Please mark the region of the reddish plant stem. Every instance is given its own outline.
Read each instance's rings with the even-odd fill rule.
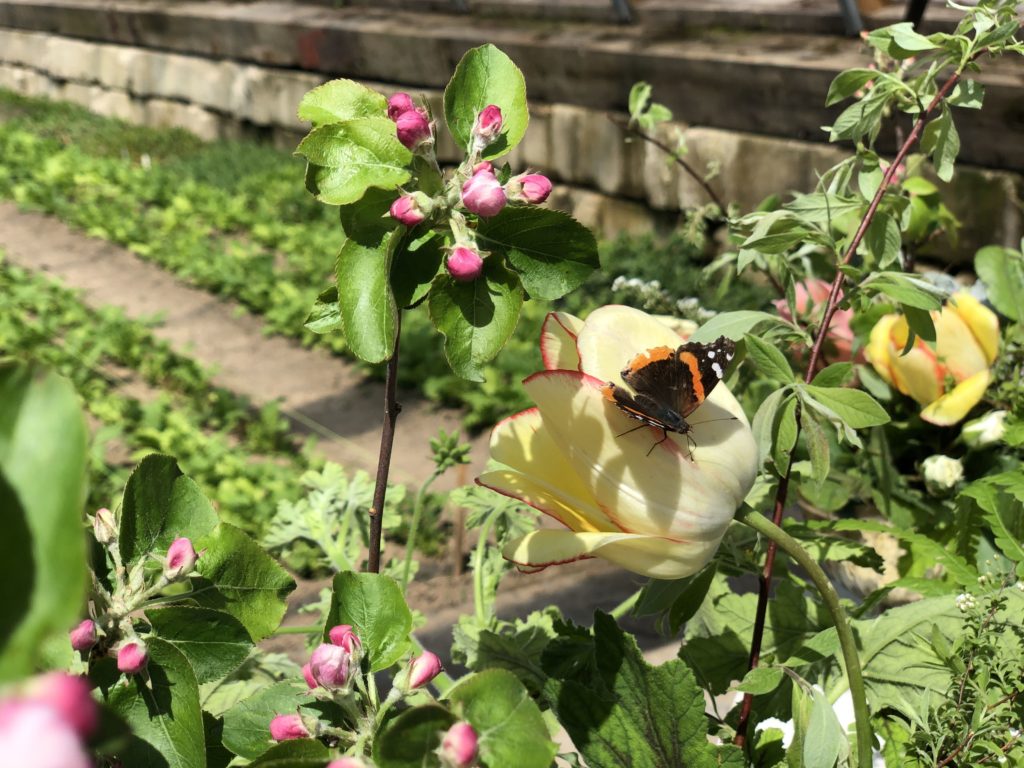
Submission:
[[[844,266],[850,263],[876,214],[885,192],[897,174],[898,169],[920,137],[931,115],[960,79],[959,70],[949,77],[915,123],[886,171],[874,196],[839,265]],[[769,541],[763,569],[759,577],[759,588],[748,668],[753,670],[759,663],[777,545]],[[810,355],[804,380],[808,385],[814,377],[828,331],[839,303],[845,276],[841,269],[837,269]],[[787,500],[791,466],[780,479],[773,507],[772,523],[781,526]],[[733,743],[744,746],[753,702],[753,694],[745,693]],[[798,418],[797,427],[799,437],[800,426]]]
[[[387,363],[385,389],[385,405],[379,456],[372,505],[370,510],[369,549],[367,570],[372,573],[379,573],[382,541],[382,531],[383,513],[397,418],[402,406],[397,402],[396,392],[401,322],[401,311],[396,322],[394,351]]]

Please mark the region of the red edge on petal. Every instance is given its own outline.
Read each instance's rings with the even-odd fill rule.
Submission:
[[[604,382],[591,375],[579,371],[561,370],[543,370],[530,375],[521,382],[525,385],[528,384],[535,379],[543,377],[567,377],[578,381],[585,384],[599,389],[605,386]]]
[[[563,324],[558,317],[558,313],[554,312],[549,312],[543,322],[539,341],[542,360],[546,370],[558,370],[550,356],[544,340],[547,333],[548,325],[552,321],[558,324],[573,341],[575,344],[578,336]]]
[[[539,408],[535,407],[532,407],[506,417],[495,424],[492,428],[490,436],[490,440],[493,440],[495,433],[504,425],[529,414],[539,413]]]
[[[531,503],[516,495],[481,482],[480,478],[475,478],[474,482],[478,485],[489,489],[505,497],[514,499],[522,503],[539,511],[555,520],[560,524],[564,526],[568,531],[574,530],[569,526],[556,514],[552,511],[536,504]]]
[[[583,561],[583,560],[594,559],[595,556],[583,554],[577,557],[564,560],[554,561],[542,564],[530,563],[521,563],[510,558],[503,556],[507,561],[513,563],[519,571],[525,574],[534,574],[542,571],[549,567]]]

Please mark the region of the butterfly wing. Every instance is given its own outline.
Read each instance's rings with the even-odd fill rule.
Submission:
[[[685,417],[690,415],[710,394],[714,388],[723,378],[729,364],[735,356],[735,342],[721,335],[717,340],[706,344],[691,342],[681,345],[676,352],[676,358],[682,364],[677,367],[686,372],[682,374],[691,385],[692,393],[686,393],[686,400],[678,401],[680,406],[679,412]]]

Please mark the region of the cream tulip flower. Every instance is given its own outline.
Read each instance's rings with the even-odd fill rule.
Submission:
[[[711,559],[736,511],[754,482],[757,469],[757,450],[746,415],[725,384],[718,384],[704,403],[687,418],[693,432],[685,436],[653,428],[639,427],[601,393],[608,382],[623,385],[620,372],[635,355],[658,346],[678,347],[682,338],[673,330],[644,312],[623,306],[606,306],[592,312],[585,322],[565,313],[550,313],[542,330],[541,347],[545,370],[526,378],[524,387],[537,406],[499,422],[491,436],[491,456],[504,467],[481,475],[476,482],[539,509],[565,526],[567,530],[540,529],[507,544],[504,556],[526,571],[598,556],[639,574],[661,579],[680,578],[694,573]]]

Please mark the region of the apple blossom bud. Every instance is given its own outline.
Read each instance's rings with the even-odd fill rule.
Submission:
[[[409,195],[402,195],[391,204],[389,211],[390,215],[401,223],[408,227],[413,227],[422,222],[432,212],[433,202],[430,197],[420,191]]]
[[[306,663],[302,668],[302,675],[309,689],[314,689],[319,686],[312,674],[310,663]]]
[[[974,448],[984,447],[1001,441],[1005,435],[1007,411],[1003,410],[995,410],[980,418],[970,421],[962,427],[961,437],[968,446]]]
[[[445,734],[438,752],[442,765],[446,768],[470,768],[476,764],[478,753],[478,740],[477,735],[472,726],[465,722],[456,722]]]
[[[347,756],[333,761],[328,764],[327,768],[367,768],[366,763],[357,758]]]
[[[321,644],[313,653],[309,664],[311,675],[317,684],[327,689],[339,689],[344,688],[349,680],[351,657],[349,652],[341,646],[330,644]]]
[[[499,137],[503,122],[501,109],[497,106],[492,104],[485,107],[479,114],[472,130],[472,136],[473,148],[479,151],[491,144]]]
[[[289,714],[287,715],[277,715],[271,720],[269,728],[272,739],[279,742],[282,741],[306,738],[310,737],[311,735],[298,714]]]
[[[393,121],[397,121],[398,117],[407,112],[416,110],[416,107],[410,95],[404,92],[394,93],[388,100],[387,105],[387,115]]]
[[[130,641],[123,644],[117,652],[117,665],[119,670],[124,673],[130,675],[138,674],[147,666],[149,658],[145,645],[140,641]]]
[[[361,649],[361,642],[351,625],[336,625],[328,633],[331,644],[341,647],[351,654],[354,654]]]
[[[546,176],[539,174],[522,174],[511,179],[508,185],[508,195],[511,200],[533,204],[543,203],[548,197],[552,190],[552,183]]]
[[[507,196],[491,167],[479,167],[473,174],[462,186],[461,198],[464,206],[471,212],[484,217],[494,216],[504,208],[507,202]]]
[[[925,459],[922,463],[922,470],[926,488],[931,495],[939,497],[948,495],[962,479],[964,474],[963,466],[960,460],[943,455],[933,455]]]
[[[421,146],[432,142],[432,135],[430,123],[424,115],[417,110],[414,109],[403,113],[396,118],[396,130],[399,141],[407,148],[415,152]]]
[[[76,627],[70,631],[69,636],[72,648],[76,651],[84,652],[90,649],[96,644],[98,637],[97,630],[95,622],[90,619],[85,619]]]
[[[71,726],[82,739],[86,739],[94,733],[99,721],[99,713],[96,701],[92,698],[90,685],[86,678],[61,672],[52,672],[33,679],[26,688],[26,698],[49,706],[59,713],[63,720]]]
[[[102,545],[106,545],[117,540],[118,533],[116,520],[112,512],[106,508],[102,508],[97,510],[93,518],[93,530],[96,541]]]
[[[477,251],[468,247],[460,246],[453,249],[446,262],[447,271],[456,282],[471,282],[479,278],[483,271],[483,259]]]
[[[424,686],[440,674],[443,668],[439,656],[429,651],[425,651],[420,656],[413,659],[409,671],[407,686],[408,690],[413,690]]]
[[[95,764],[82,745],[79,735],[57,710],[47,704],[29,699],[0,699],[0,765],[23,768],[90,768]]]
[[[164,575],[169,581],[188,575],[194,569],[198,556],[189,538],[182,537],[175,539],[168,550],[164,566]]]

